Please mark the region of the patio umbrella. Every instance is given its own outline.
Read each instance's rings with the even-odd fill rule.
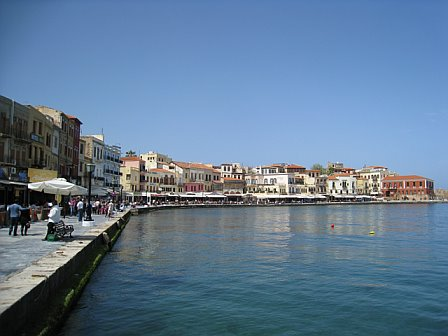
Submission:
[[[89,192],[87,189],[81,186],[68,182],[63,178],[58,178],[50,180],[39,182],[29,183],[27,187],[31,190],[43,192],[50,194],[65,195],[85,195]]]

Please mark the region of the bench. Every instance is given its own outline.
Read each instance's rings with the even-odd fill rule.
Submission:
[[[69,234],[70,238],[72,237],[71,233],[75,230],[74,229],[73,225],[65,225],[65,224],[62,220],[57,223],[55,223],[54,228],[54,233],[58,238],[62,238],[67,234]]]

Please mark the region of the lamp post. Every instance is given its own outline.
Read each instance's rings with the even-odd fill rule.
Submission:
[[[87,171],[89,174],[89,179],[88,194],[88,198],[86,210],[86,221],[93,221],[92,217],[91,216],[92,211],[91,202],[91,189],[92,173],[94,172],[95,168],[95,164],[87,164],[86,167]]]

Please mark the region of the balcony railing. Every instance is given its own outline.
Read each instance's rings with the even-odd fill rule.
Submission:
[[[27,132],[23,130],[17,129],[13,129],[12,134],[16,139],[17,140],[21,140],[27,142],[31,142],[31,138],[30,133]]]
[[[10,124],[9,125],[9,120],[2,119],[1,122],[2,120],[0,127],[0,135],[3,137],[10,137],[12,136]]]

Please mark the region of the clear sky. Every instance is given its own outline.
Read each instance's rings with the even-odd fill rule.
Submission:
[[[311,167],[314,163],[341,162],[348,167],[359,168],[365,165],[383,165],[402,174],[415,174],[433,178],[437,187],[447,188],[448,149],[448,0],[411,0],[213,1],[124,1],[112,0],[34,1],[0,1],[0,94],[24,104],[49,106],[78,117],[83,123],[83,135],[104,133],[108,144],[122,145],[123,153],[131,149],[139,153],[152,150],[169,155],[176,160],[208,163],[239,162],[245,165],[254,165],[285,162]]]

